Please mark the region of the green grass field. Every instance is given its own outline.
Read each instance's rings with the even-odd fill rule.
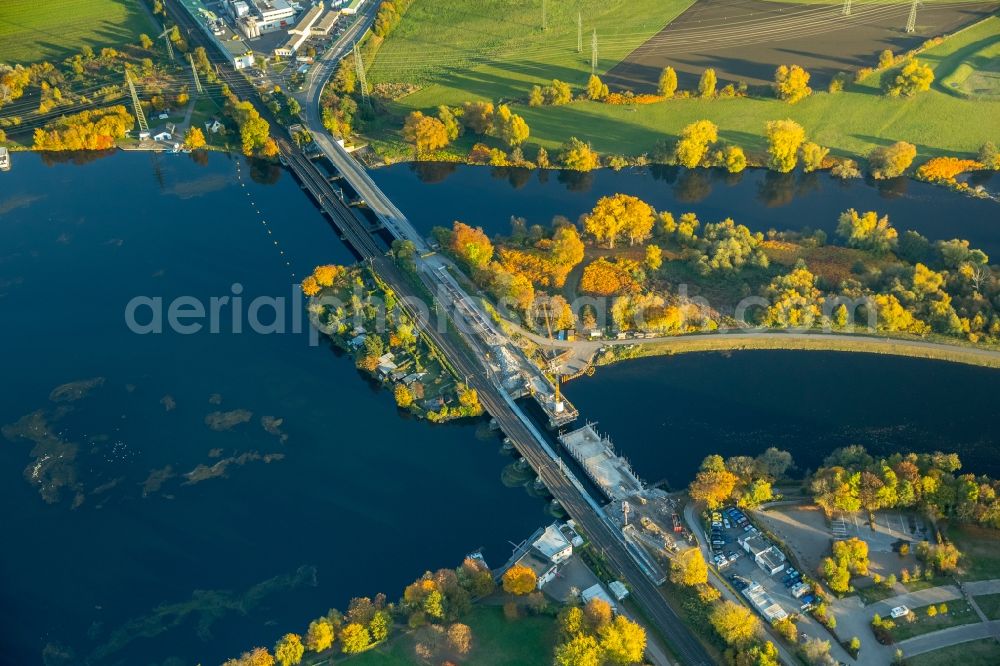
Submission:
[[[1000,593],[994,594],[982,595],[974,597],[975,602],[987,617],[991,620],[1000,619]]]
[[[938,631],[951,627],[980,622],[979,617],[967,602],[960,600],[956,600],[947,604],[949,611],[945,614],[939,614],[933,617],[929,617],[926,612],[928,607],[924,606],[911,609],[916,617],[912,623],[903,619],[896,621],[896,627],[890,631],[896,642],[902,641],[913,637]]]
[[[963,555],[960,566],[964,573],[961,578],[965,580],[984,580],[1000,578],[1000,531],[971,525],[954,525],[947,530],[947,536],[956,546]]]
[[[992,35],[976,29],[972,40],[943,59],[938,66],[942,76],[937,84],[944,90],[979,99],[1000,100],[1000,25],[995,17],[987,22],[993,26]]]
[[[479,666],[547,666],[551,664],[556,635],[554,619],[547,616],[530,616],[511,621],[505,618],[501,608],[496,606],[476,606],[462,621],[472,629],[473,649],[462,662]],[[415,656],[412,638],[407,634],[384,645],[357,656],[337,662],[353,666],[414,666],[424,663]]]
[[[1000,646],[995,639],[991,638],[968,642],[907,658],[906,663],[910,666],[952,666],[957,663],[963,666],[994,666],[1000,662]]]
[[[524,116],[532,131],[525,153],[530,158],[538,145],[553,150],[573,135],[589,141],[600,153],[635,155],[649,152],[660,139],[675,137],[687,123],[708,118],[720,127],[720,138],[760,154],[765,150],[764,129],[766,121],[790,117],[805,126],[810,139],[830,147],[835,154],[864,158],[873,148],[903,139],[917,145],[919,159],[942,155],[973,154],[986,140],[1000,138],[1000,100],[971,100],[949,93],[936,82],[932,90],[910,99],[890,99],[880,95],[880,75],[876,74],[840,93],[817,92],[794,106],[772,98],[671,100],[650,105],[616,106],[581,100],[561,107],[532,107],[517,105],[516,112]],[[536,73],[547,72],[541,65],[533,69],[502,72],[497,64],[458,75],[448,84],[434,84],[396,101],[391,109],[396,117],[387,117],[372,132],[376,147],[388,155],[406,155],[412,152],[400,144],[399,131],[402,115],[414,109],[432,109],[440,103],[452,104],[477,97],[494,98],[526,95]],[[951,73],[975,49],[1000,34],[1000,17],[990,17],[919,56],[934,68],[937,81]],[[580,89],[589,73],[587,69],[564,67],[563,79]],[[395,35],[384,44],[384,53],[392,52]],[[468,151],[463,142],[455,147],[456,152]],[[475,137],[462,137],[470,146]],[[614,64],[602,62],[602,71]],[[420,8],[419,0],[410,11]],[[402,25],[413,18],[408,14]]]
[[[542,30],[542,1],[480,0],[476,2],[456,2],[452,0],[416,0],[400,24],[382,46],[368,72],[371,83],[410,82],[428,86],[406,98],[405,107],[414,108],[460,103],[474,99],[492,100],[525,97],[533,84],[549,83],[554,77],[578,85],[585,82],[591,67],[591,39],[596,29],[598,42],[598,70],[605,72],[690,6],[693,0],[581,0],[573,2],[550,0],[545,4],[547,29]],[[577,9],[582,17],[583,49],[577,52]]]
[[[135,43],[140,32],[152,34],[154,28],[145,11],[139,5],[140,0],[1,0],[0,4],[0,62],[13,63],[27,63],[44,60],[59,61],[77,52],[86,44],[97,50],[105,46],[114,47],[128,43]]]

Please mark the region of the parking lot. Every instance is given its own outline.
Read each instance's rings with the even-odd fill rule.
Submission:
[[[728,579],[735,589],[741,593],[749,588],[752,597],[751,602],[764,617],[772,621],[787,616],[803,612],[812,600],[808,586],[802,583],[802,575],[793,568],[789,562],[780,560],[780,551],[775,544],[769,544],[749,522],[748,518],[742,511],[730,507],[714,514],[706,534],[713,553],[712,564]],[[760,558],[764,564],[758,564],[754,553],[748,552],[739,541],[749,539],[752,548],[760,550],[760,546],[774,545],[775,549]],[[764,567],[769,567],[773,574],[766,571]]]

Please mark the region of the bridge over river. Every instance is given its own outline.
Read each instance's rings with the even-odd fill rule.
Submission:
[[[320,122],[318,101],[325,80],[374,19],[374,2],[363,15],[317,63],[307,91],[304,122],[324,154],[365,203],[393,239],[410,240],[417,249],[416,272],[420,284],[414,284],[387,254],[388,248],[361,211],[345,202],[326,174],[302,153],[257,97],[257,91],[213,45],[202,24],[175,0],[166,0],[167,9],[187,33],[189,40],[204,44],[221,77],[240,97],[255,102],[261,115],[270,121],[284,161],[355,251],[393,289],[404,303],[417,303],[422,289],[434,294],[438,307],[432,308],[430,318],[413,317],[479,396],[481,403],[552,494],[630,588],[633,598],[641,605],[655,630],[665,639],[683,664],[711,665],[710,656],[658,590],[659,574],[651,569],[595,499],[553,449],[549,440],[514,399],[529,392],[545,413],[551,426],[561,426],[576,419],[577,411],[560,397],[554,385],[495,324],[477,300],[468,294],[452,273],[453,265],[444,257],[431,251],[427,243],[351,155],[328,135]]]

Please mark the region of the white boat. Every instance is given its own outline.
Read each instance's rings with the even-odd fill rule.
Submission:
[[[11,160],[9,152],[6,147],[0,147],[0,171],[9,171],[11,167]]]

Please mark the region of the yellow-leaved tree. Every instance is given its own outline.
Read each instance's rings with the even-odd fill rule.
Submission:
[[[521,564],[515,564],[506,571],[502,577],[502,585],[505,592],[517,595],[525,595],[534,591],[537,587],[537,576],[533,570]]]

